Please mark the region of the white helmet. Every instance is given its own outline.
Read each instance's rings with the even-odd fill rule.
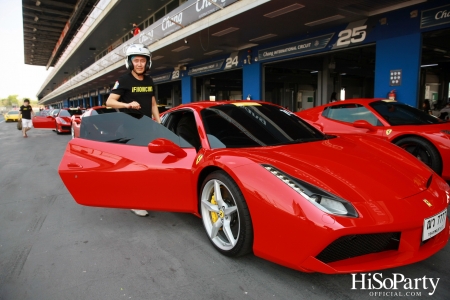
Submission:
[[[145,45],[141,44],[132,44],[127,48],[126,52],[126,56],[125,65],[128,70],[132,71],[134,67],[132,63],[132,57],[135,56],[144,56],[148,58],[145,67],[145,72],[149,70],[151,66],[152,62],[151,61],[151,53],[150,51]]]

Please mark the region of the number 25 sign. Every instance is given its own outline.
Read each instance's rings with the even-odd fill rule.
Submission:
[[[336,44],[337,47],[343,46],[347,46],[351,44],[358,43],[364,41],[366,37],[366,33],[367,25],[362,25],[364,26],[359,26],[352,29],[347,29],[340,32],[339,31],[338,37],[339,37]]]

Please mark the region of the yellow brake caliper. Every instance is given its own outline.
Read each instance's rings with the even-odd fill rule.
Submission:
[[[210,212],[213,225],[218,219],[219,218],[217,213],[215,212]],[[213,194],[211,198],[211,204],[216,205],[217,205],[217,203],[215,199],[215,194]]]

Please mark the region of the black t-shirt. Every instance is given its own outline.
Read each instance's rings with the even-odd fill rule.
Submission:
[[[21,111],[22,117],[23,119],[27,119],[31,120],[31,116],[32,108],[30,105],[26,106],[22,105],[20,108],[20,113]]]
[[[151,118],[152,114],[151,107],[152,109],[152,98],[154,95],[154,84],[152,79],[150,76],[144,75],[144,80],[139,80],[134,77],[131,72],[121,76],[116,82],[110,93],[120,95],[119,101],[125,103],[131,103],[133,100],[139,103],[141,107],[140,112],[147,116]]]

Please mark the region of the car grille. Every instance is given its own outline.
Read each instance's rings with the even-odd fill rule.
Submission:
[[[339,238],[329,245],[320,253],[315,257],[319,260],[325,263],[329,263],[358,256],[390,250],[397,250],[400,242],[400,232],[395,232],[393,233],[365,234],[359,235],[352,235],[344,236]]]
[[[69,126],[61,126],[62,131],[63,130],[67,130],[67,131],[71,130],[71,127]]]

